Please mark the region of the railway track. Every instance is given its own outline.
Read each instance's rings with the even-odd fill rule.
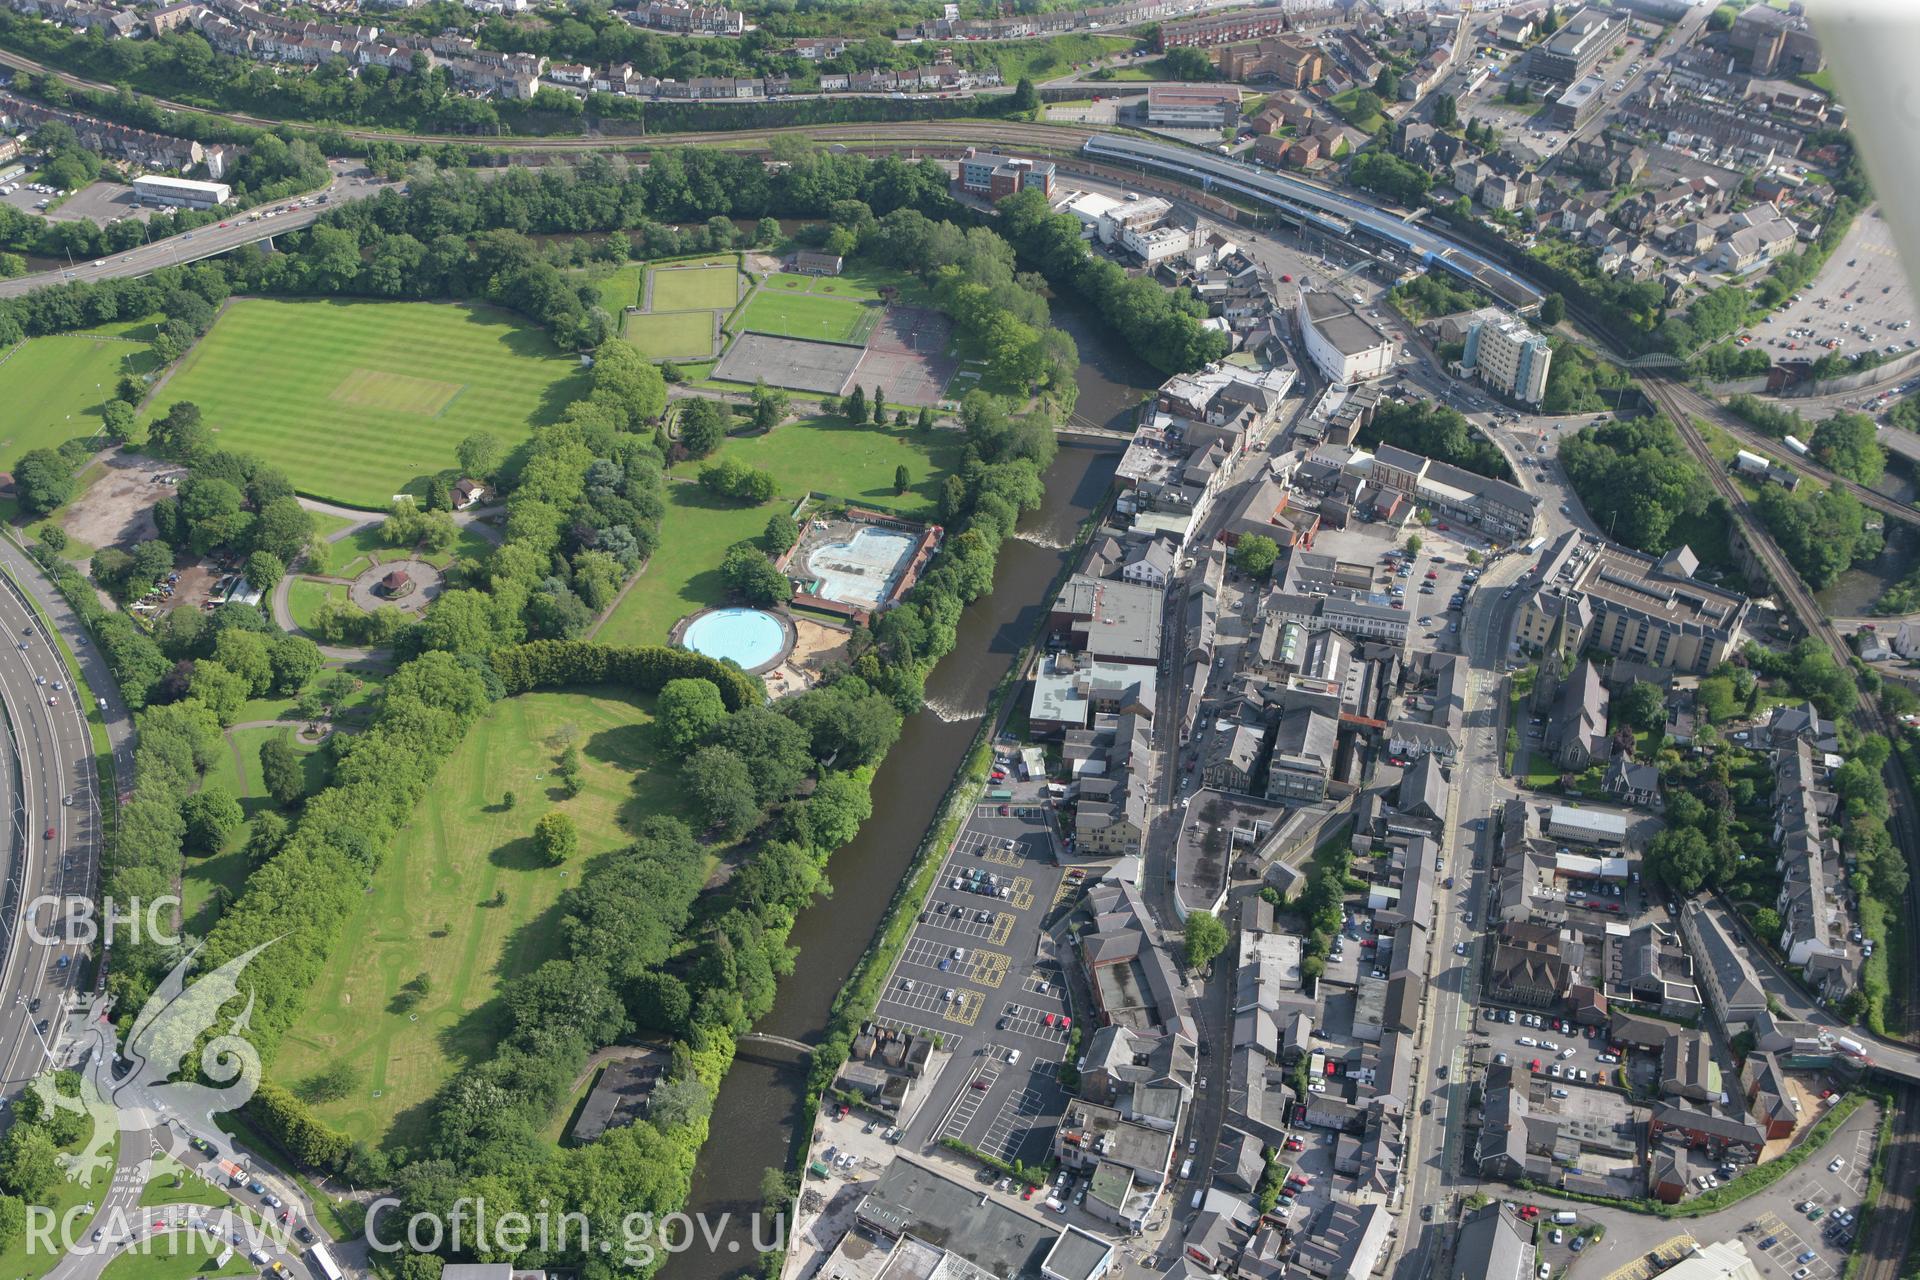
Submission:
[[[1778,442],[1757,432],[1719,404],[1689,387],[1674,383],[1669,384],[1677,401],[1690,406],[1693,413],[1707,419],[1741,443],[1782,455],[1782,460],[1790,469],[1829,485],[1843,488],[1865,505],[1889,517],[1920,524],[1920,511],[1854,481],[1838,475],[1810,458],[1794,455],[1792,451],[1777,448]]]
[[[1687,447],[1736,516],[1755,555],[1808,634],[1819,638],[1843,669],[1848,669],[1853,655],[1812,594],[1769,535],[1696,428],[1684,394],[1668,379],[1643,375],[1641,389],[1673,423]],[[1895,1091],[1893,1123],[1889,1138],[1888,1169],[1862,1250],[1861,1276],[1868,1280],[1897,1280],[1913,1227],[1913,1187],[1920,1176],[1920,1089],[1905,1084]],[[1919,811],[1904,769],[1891,757],[1883,770],[1889,796],[1889,831],[1908,859],[1910,872],[1907,909],[1910,974],[1920,974],[1920,909],[1920,866],[1916,854],[1914,815]],[[1865,733],[1892,738],[1900,729],[1866,694],[1857,691],[1853,719]],[[1890,993],[1904,1002],[1907,992]]]
[[[522,137],[506,135],[409,133],[278,120],[244,113],[217,111],[156,97],[145,98],[165,110],[224,120],[259,129],[334,130],[356,141],[440,146],[449,144],[538,153],[645,151],[661,146],[700,145],[738,146],[742,139],[769,139],[784,134],[801,134],[811,139],[832,142],[853,139],[889,142],[912,136],[919,126],[933,131],[946,130],[939,138],[967,146],[993,140],[1029,145],[1048,134],[1057,148],[1061,135],[1074,135],[1073,147],[1096,131],[1076,125],[1022,125],[1011,122],[976,121],[879,122],[782,126],[743,130],[719,130],[633,135],[608,134],[561,137]],[[0,50],[0,66],[49,77],[72,89],[117,93],[120,86],[75,75],[7,50]]]
[[[1899,1280],[1908,1247],[1914,1208],[1913,1189],[1920,1176],[1920,1090],[1908,1085],[1895,1093],[1894,1112],[1888,1138],[1887,1163],[1882,1180],[1881,1198],[1867,1222],[1866,1232],[1860,1243],[1862,1264],[1858,1274],[1859,1280]]]
[[[1732,481],[1695,426],[1687,403],[1670,380],[1648,376],[1640,383],[1651,399],[1674,423],[1684,443],[1709,476],[1711,483],[1736,515],[1757,558],[1808,634],[1819,638],[1842,669],[1850,669],[1853,654],[1820,605],[1762,525],[1744,495]],[[1890,803],[1889,830],[1909,861],[1908,922],[1920,920],[1915,891],[1920,885],[1920,858],[1916,858],[1916,802],[1905,772],[1892,757],[1883,770]],[[1864,732],[1892,740],[1901,729],[1867,694],[1857,691],[1853,719]],[[1909,927],[1909,973],[1920,974],[1920,928]],[[1895,992],[1895,997],[1905,1002],[1906,992]]]

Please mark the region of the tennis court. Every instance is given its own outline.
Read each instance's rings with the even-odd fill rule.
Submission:
[[[844,392],[864,353],[862,347],[776,336],[747,331],[737,336],[711,373],[714,379],[749,384],[764,379],[769,386],[836,396]]]
[[[952,349],[952,322],[941,313],[921,308],[890,306],[872,333],[866,351],[853,372],[854,381],[864,387],[879,387],[885,393],[888,403],[914,406],[939,404],[961,363]]]

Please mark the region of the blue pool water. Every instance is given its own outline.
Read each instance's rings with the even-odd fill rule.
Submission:
[[[785,629],[775,616],[762,610],[743,608],[726,608],[712,611],[696,619],[683,634],[682,643],[691,650],[718,659],[731,659],[748,670],[770,663],[780,656],[785,644]]]

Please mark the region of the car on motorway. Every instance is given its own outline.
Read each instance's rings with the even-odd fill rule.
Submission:
[[[51,841],[57,837],[57,829],[53,826],[48,826],[45,831],[44,838]]]

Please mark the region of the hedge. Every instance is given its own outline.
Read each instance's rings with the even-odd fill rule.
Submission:
[[[582,641],[539,640],[495,650],[491,664],[511,695],[575,685],[617,684],[653,694],[674,678],[705,678],[718,686],[728,710],[735,711],[764,701],[764,686],[737,666],[689,650],[660,646],[614,646]]]

